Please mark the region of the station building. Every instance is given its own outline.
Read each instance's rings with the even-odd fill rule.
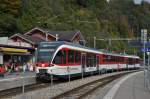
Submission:
[[[30,61],[30,62],[34,63],[36,60],[36,52],[38,45],[39,42],[46,41],[65,41],[74,43],[78,44],[85,45],[85,40],[83,36],[79,30],[71,31],[52,31],[47,29],[39,28],[34,28],[23,34],[19,33],[17,33],[8,38],[5,38],[1,37],[0,40],[0,64],[10,64],[10,63],[14,65],[14,67],[19,66],[23,66],[23,63],[26,63]]]
[[[84,45],[86,44],[84,43],[86,43],[84,38],[80,31],[79,30],[71,31],[52,31],[47,29],[39,28],[34,28],[32,29],[26,33],[24,34],[22,34],[18,33],[11,36],[10,39],[14,41],[15,42],[23,42],[28,43],[31,47],[36,48],[38,43],[42,41],[65,41],[79,44]]]
[[[19,67],[20,69],[23,65],[23,63],[25,63],[29,61],[33,61],[33,57],[32,57],[35,50],[35,49],[28,45],[28,43],[18,42],[13,42],[13,41],[8,39],[8,37],[0,37],[0,65],[4,65],[8,67],[11,67],[12,70],[16,70],[14,69]]]

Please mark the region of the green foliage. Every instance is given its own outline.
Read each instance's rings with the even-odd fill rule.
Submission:
[[[3,36],[10,36],[16,32],[18,31],[16,31],[17,29],[16,25],[17,26],[16,24],[16,20],[13,16],[6,14],[1,14],[0,17],[0,35]]]
[[[110,3],[107,3],[106,0],[0,0],[0,30],[1,36],[9,36],[15,32],[19,32],[24,33],[31,29],[35,27],[40,27],[47,28],[51,30],[80,30],[83,34],[85,38],[87,41],[87,46],[93,47],[93,37],[95,36],[98,38],[128,38],[139,37],[140,35],[140,29],[143,28],[147,28],[149,32],[150,30],[150,6],[147,2],[143,1],[141,5],[135,5],[133,1],[134,0],[110,0]],[[123,41],[112,41],[111,47],[109,44],[108,46],[108,41],[97,41],[97,48],[108,48],[112,50],[119,50],[130,49],[128,46],[127,42]],[[133,48],[129,51],[133,53]]]
[[[19,0],[0,0],[0,13],[5,13],[13,15],[17,15],[20,7],[21,7],[21,1]]]
[[[16,16],[19,15],[19,10],[21,7],[21,1],[19,0],[0,0],[0,36],[10,36],[16,32],[19,32],[19,29],[17,27],[16,20]]]

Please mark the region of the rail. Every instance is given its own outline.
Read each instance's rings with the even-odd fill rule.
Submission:
[[[134,71],[121,72],[118,74],[113,75],[109,76],[111,75],[108,76],[97,80],[97,79],[93,81],[80,86],[63,93],[61,93],[58,95],[53,97],[53,95],[51,99],[58,99],[64,97],[76,97],[74,98],[70,98],[73,99],[82,99],[80,98],[84,97],[89,94],[93,92],[92,91],[96,90],[97,88],[105,86],[105,85],[114,80],[126,74],[131,73],[139,70],[132,70]],[[11,97],[22,94],[22,87],[17,87],[19,88],[14,88],[1,91],[0,92],[0,99],[3,98],[11,98],[9,97],[13,98]],[[25,86],[25,93],[28,92],[39,90],[43,88],[46,88],[52,86],[51,83],[36,83],[36,84]],[[55,82],[57,81],[55,81],[53,84],[53,86],[57,86],[58,83],[58,85],[63,82],[59,81]],[[49,97],[51,97],[50,95]],[[67,81],[66,82],[67,84]]]
[[[50,99],[81,99],[85,97],[90,94],[92,94],[92,91],[93,93],[96,89],[101,88],[111,82],[118,78],[119,78],[125,75],[133,72],[132,70],[131,72],[121,73],[123,74],[118,74],[111,76],[110,76],[100,79],[94,81],[78,87],[74,89],[68,91],[56,96],[55,96]]]

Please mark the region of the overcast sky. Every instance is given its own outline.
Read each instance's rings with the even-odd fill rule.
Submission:
[[[134,0],[136,4],[137,4],[141,3],[142,0]],[[150,2],[150,0],[143,0],[146,1]]]
[[[140,4],[142,0],[134,0],[136,4]],[[150,4],[150,0],[145,0],[143,1],[148,1]],[[109,1],[111,0],[106,0]]]

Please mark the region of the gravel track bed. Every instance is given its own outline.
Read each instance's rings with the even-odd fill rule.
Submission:
[[[99,79],[112,75],[115,75],[121,73],[119,72],[114,72],[116,73],[107,74],[92,76],[81,79],[70,81],[72,82],[64,82],[66,83],[62,82],[62,83],[47,87],[48,88],[43,88],[39,90],[37,90],[30,92],[26,92],[26,93],[11,97],[12,98],[2,98],[5,99],[49,99],[60,94],[75,88],[85,84],[93,81]],[[122,71],[124,72],[120,72],[122,73],[129,72],[127,71]]]
[[[116,83],[122,79],[124,77],[128,75],[126,75],[124,76],[119,78],[111,82],[102,88],[99,88],[93,92],[91,93],[93,94],[90,94],[87,96],[82,99],[103,99],[103,98],[107,93],[114,85]]]

